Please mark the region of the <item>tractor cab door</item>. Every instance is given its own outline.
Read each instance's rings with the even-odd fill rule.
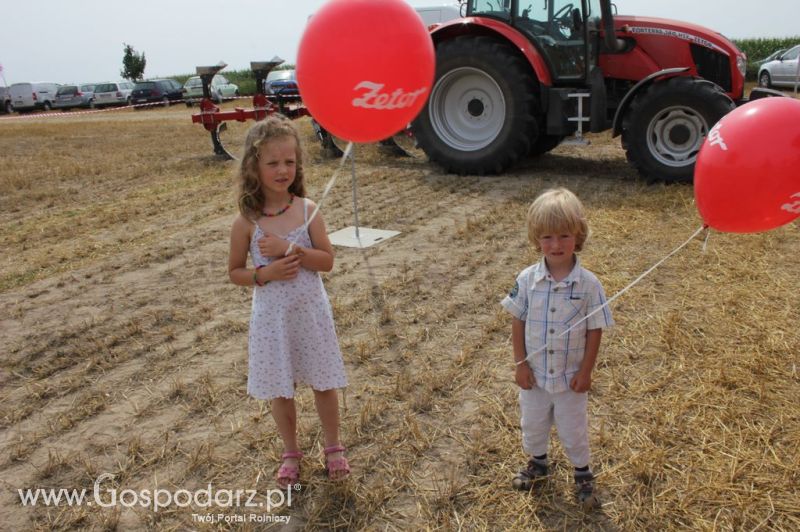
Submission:
[[[587,46],[584,1],[577,0],[469,0],[467,16],[484,16],[502,20],[516,28],[528,37],[542,54],[549,65],[553,79],[558,82],[574,83],[586,79],[587,63]]]
[[[581,0],[518,0],[513,20],[513,25],[536,43],[550,65],[554,81],[574,82],[586,79],[587,55],[585,19]]]

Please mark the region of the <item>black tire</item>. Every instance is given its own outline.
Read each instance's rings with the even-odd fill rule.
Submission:
[[[164,107],[169,107],[171,102],[167,96],[164,96],[161,101],[161,105]]]
[[[43,107],[44,111],[50,111],[52,108],[52,106],[50,102],[48,101],[46,101],[43,103]]]
[[[532,146],[528,155],[531,157],[536,157],[544,154],[556,148],[563,140],[565,136],[557,135],[552,135],[540,134]]]
[[[10,102],[12,101],[6,101],[4,106],[6,114],[11,114],[14,112],[14,108],[12,103]]]
[[[337,158],[342,156],[347,145],[347,142],[337,138],[332,135],[320,125],[317,121],[312,118],[311,123],[316,136],[321,144],[323,155],[327,157]]]
[[[88,108],[91,109],[95,109],[95,103],[94,99],[91,99],[89,102]]]
[[[735,105],[721,88],[707,81],[684,77],[674,77],[665,81],[653,83],[634,99],[623,120],[622,145],[628,160],[646,179],[659,179],[669,182],[678,181],[691,182],[697,155],[707,134],[720,118],[734,109]]]
[[[760,87],[768,88],[772,88],[771,77],[768,71],[764,70],[759,75],[758,79],[758,83]]]
[[[514,49],[488,37],[461,36],[441,43],[436,50],[436,80],[427,103],[411,126],[418,144],[432,161],[443,167],[445,171],[461,174],[497,174],[506,170],[529,152],[538,128],[535,118],[538,110],[536,81],[529,66]],[[447,107],[469,99],[467,105],[456,113],[446,113]],[[459,130],[462,123],[470,126]]]

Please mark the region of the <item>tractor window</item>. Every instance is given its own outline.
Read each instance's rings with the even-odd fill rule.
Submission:
[[[588,10],[587,17],[598,18],[602,17],[601,12],[600,0],[589,0],[587,3]]]
[[[468,12],[470,16],[488,16],[505,20],[510,21],[511,17],[511,0],[470,0]]]
[[[585,21],[582,12],[582,2],[575,0],[536,0],[530,1],[522,0],[518,5],[515,17],[515,25],[539,44],[539,49],[543,51],[549,62],[553,71],[553,76],[558,79],[575,79],[584,77],[586,60]]]

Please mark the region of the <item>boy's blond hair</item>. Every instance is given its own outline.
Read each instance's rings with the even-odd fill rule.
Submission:
[[[528,235],[530,241],[537,251],[541,251],[539,240],[542,235],[567,233],[575,235],[576,239],[575,251],[581,251],[589,233],[588,225],[586,219],[583,206],[581,202],[574,193],[565,188],[548,189],[535,199],[529,208],[527,213]]]

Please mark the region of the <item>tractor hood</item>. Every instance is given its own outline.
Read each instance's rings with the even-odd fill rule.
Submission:
[[[614,15],[615,29],[624,36],[651,36],[655,38],[678,39],[710,48],[733,57],[743,54],[734,43],[721,34],[703,26],[683,21],[652,17],[646,17],[619,15]]]
[[[720,86],[735,101],[743,97],[746,58],[733,42],[717,32],[702,26],[685,22],[660,18],[617,15],[613,17],[617,38],[630,43],[621,53],[605,53],[600,55],[600,64],[606,77],[636,81],[663,70],[675,68],[686,68],[688,75],[702,77]]]

